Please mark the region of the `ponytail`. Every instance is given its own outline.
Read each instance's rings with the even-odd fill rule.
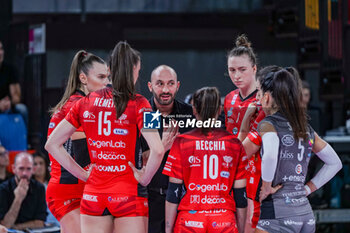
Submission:
[[[57,110],[61,109],[66,102],[70,97],[70,96],[74,94],[76,90],[80,89],[82,84],[81,83],[79,76],[82,71],[87,76],[89,72],[92,67],[93,67],[93,63],[96,62],[101,64],[105,64],[104,60],[94,54],[88,53],[84,50],[79,50],[75,55],[72,62],[71,66],[68,80],[66,88],[63,96],[59,103],[53,108],[48,111],[52,114],[54,114]]]
[[[140,53],[132,48],[130,46],[127,42],[119,42],[115,47],[111,55],[111,75],[113,90],[113,100],[116,107],[117,117],[118,119],[125,110],[127,106],[128,101],[134,97],[136,93],[135,91],[134,78],[134,66],[136,66],[140,60]]]
[[[247,55],[252,65],[253,66],[257,65],[257,59],[253,49],[251,46],[251,42],[250,42],[245,34],[242,34],[236,38],[235,45],[235,47],[228,52],[227,57],[229,58],[233,56],[235,56],[239,57],[245,55]]]
[[[216,118],[220,107],[220,95],[218,89],[215,87],[203,87],[195,92],[193,96],[193,105],[195,108],[199,116],[202,121],[207,121],[205,120]],[[212,128],[204,128],[204,127],[201,129],[203,134],[207,135],[211,129]]]

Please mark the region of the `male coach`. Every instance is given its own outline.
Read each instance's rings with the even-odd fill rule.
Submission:
[[[179,133],[183,133],[192,129],[193,128],[183,128],[175,127],[170,121],[177,122],[190,120],[194,118],[191,106],[175,98],[180,86],[180,83],[177,79],[177,75],[173,68],[166,65],[160,65],[154,69],[151,75],[151,79],[148,83],[148,87],[153,96],[149,101],[154,111],[159,110],[160,114],[161,124],[159,131],[164,148],[166,152],[160,167],[156,173],[148,186],[149,218],[149,233],[160,233],[165,232],[165,206],[166,192],[168,185],[168,177],[162,174],[163,169],[169,153],[169,151],[175,138]],[[149,153],[148,147],[144,140],[142,140],[143,154],[144,159],[147,160]],[[163,129],[163,119],[172,126]]]

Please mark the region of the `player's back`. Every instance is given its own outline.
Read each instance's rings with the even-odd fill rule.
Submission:
[[[314,143],[314,131],[309,126],[308,131],[308,137],[306,141],[301,138],[298,140],[294,139],[293,131],[288,121],[281,113],[278,112],[267,117],[261,122],[270,122],[274,127],[279,138],[279,149],[278,160],[275,175],[271,186],[275,186],[278,184],[282,184],[282,188],[277,192],[266,198],[262,204],[262,208],[272,208],[273,210],[274,217],[279,218],[299,215],[309,213],[312,211],[308,200],[305,193],[304,186],[306,176],[311,155],[311,151]]]
[[[91,93],[74,106],[66,118],[71,123],[76,126],[82,126],[86,135],[91,161],[95,166],[86,184],[85,191],[101,193],[121,193],[131,195],[136,195],[138,191],[137,187],[138,183],[134,177],[131,169],[127,164],[129,160],[138,167],[141,163],[141,156],[139,152],[139,145],[138,141],[140,132],[142,125],[143,110],[150,108],[148,101],[142,95],[137,95],[132,99],[128,101],[126,109],[117,120],[116,111],[113,98],[112,89],[106,88],[95,92]]]
[[[196,129],[180,136],[178,141],[181,155],[182,171],[184,180],[184,184],[187,191],[180,203],[179,210],[200,210],[223,209],[235,210],[234,200],[230,194],[233,184],[236,178],[241,175],[237,173],[244,172],[244,166],[241,161],[244,160],[243,156],[245,155],[241,143],[225,130],[219,129],[214,130],[206,136],[202,134],[200,129]],[[174,156],[170,154],[168,156]]]

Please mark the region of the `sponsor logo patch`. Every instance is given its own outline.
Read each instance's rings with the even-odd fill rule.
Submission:
[[[285,146],[289,146],[288,147],[293,145],[295,141],[294,142],[294,137],[291,135],[287,134],[283,136],[281,140],[283,145]]]
[[[113,133],[117,135],[127,135],[128,134],[128,130],[126,129],[115,128],[114,130],[113,128]]]

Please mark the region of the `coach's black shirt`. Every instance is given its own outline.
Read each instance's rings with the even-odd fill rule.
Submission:
[[[172,111],[166,118],[165,121],[168,122],[170,117],[177,121],[182,121],[186,122],[188,118],[189,119],[194,119],[192,108],[193,107],[181,101],[174,99],[174,103]],[[148,186],[148,187],[157,189],[160,188],[167,189],[168,185],[168,176],[163,175],[162,172],[168,156],[169,152],[168,150],[164,155],[162,162],[159,168]],[[145,151],[149,150],[149,148],[144,138],[142,136],[142,150]],[[161,126],[158,130],[160,137],[162,137],[163,129],[163,116],[161,116]],[[157,111],[157,108],[154,102],[154,98],[152,97],[149,101],[154,111]],[[191,128],[179,128],[179,133],[181,134],[193,129],[193,128],[189,127]]]

